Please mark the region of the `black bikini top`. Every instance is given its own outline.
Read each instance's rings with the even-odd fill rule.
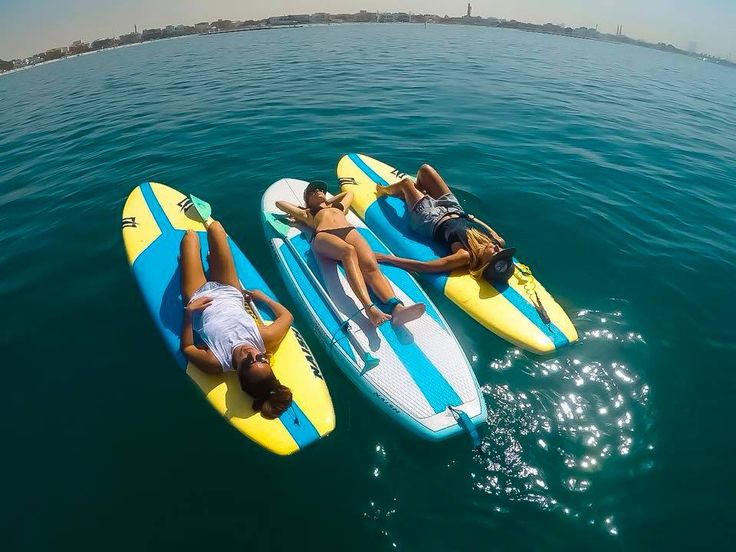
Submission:
[[[344,212],[344,207],[341,202],[335,202],[335,203],[328,205],[324,207],[320,206],[314,206],[309,208],[309,211],[314,218],[321,210],[329,208],[335,208],[340,210]]]

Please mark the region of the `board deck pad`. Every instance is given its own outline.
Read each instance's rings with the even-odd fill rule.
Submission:
[[[444,438],[462,431],[449,407],[465,411],[475,424],[485,421],[486,409],[475,377],[466,357],[440,313],[409,274],[393,267],[382,267],[383,272],[391,283],[397,297],[407,305],[418,302],[426,303],[426,314],[400,327],[387,322],[375,329],[361,310],[362,306],[348,284],[341,264],[313,255],[310,244],[312,230],[290,220],[274,206],[279,199],[300,205],[306,181],[283,179],[270,186],[263,196],[264,228],[281,273],[291,294],[311,320],[326,349],[352,381],[385,412],[418,435],[432,440]],[[362,357],[341,328],[341,324],[349,317],[353,334],[363,347],[380,360],[376,367],[366,370]],[[386,248],[354,214],[348,213],[348,220],[367,241],[374,251],[387,252]],[[337,307],[338,314],[334,314],[301,264],[306,264]]]
[[[465,268],[446,273],[423,273],[418,276],[428,287],[442,293],[479,323],[499,336],[520,347],[539,354],[549,353],[578,339],[577,331],[563,309],[534,277],[532,290],[529,281],[520,270],[521,263],[514,258],[517,269],[507,284],[494,284],[473,278]],[[365,155],[353,153],[341,157],[337,167],[337,176],[343,191],[352,191],[355,196],[353,210],[387,247],[397,256],[427,261],[450,254],[447,246],[421,236],[410,229],[407,207],[402,198],[392,197],[377,198],[376,187],[390,185],[408,176],[398,169]],[[550,319],[548,324],[534,305],[537,295]]]
[[[274,372],[281,382],[292,390],[294,402],[277,420],[268,420],[252,409],[252,399],[242,391],[235,372],[213,375],[205,373],[186,360],[180,349],[180,335],[183,313],[178,257],[181,240],[187,230],[195,231],[200,241],[202,260],[206,274],[208,270],[207,256],[208,248],[206,228],[190,197],[162,184],[147,182],[135,188],[130,194],[123,209],[122,220],[123,240],[129,263],[150,314],[176,364],[189,376],[205,395],[212,406],[234,427],[251,440],[270,451],[282,455],[294,453],[330,433],[336,427],[332,401],[322,375],[306,343],[296,329],[292,328],[274,353],[271,362]],[[232,239],[228,238],[240,280],[245,289],[259,289],[274,298],[268,286]],[[270,311],[257,304],[259,318],[267,325],[272,319]]]

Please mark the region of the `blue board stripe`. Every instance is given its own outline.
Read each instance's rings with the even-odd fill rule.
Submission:
[[[168,349],[182,369],[186,369],[187,362],[180,350],[180,337],[183,314],[183,306],[180,287],[180,269],[177,257],[179,246],[183,232],[167,231],[158,236],[136,259],[132,267],[148,309],[166,344]]]
[[[293,401],[289,408],[279,417],[279,419],[300,448],[302,448],[319,439],[320,435],[314,426],[301,409],[296,401]]]
[[[146,182],[140,186],[144,198],[162,234],[163,234],[174,229],[157,199],[153,191],[150,183]]]
[[[563,332],[553,323],[545,324],[538,312],[528,301],[513,288],[505,284],[490,284],[541,331],[550,338],[556,348],[570,343]],[[388,182],[379,175],[361,159],[358,154],[352,153],[347,155],[352,162],[377,184],[388,185]],[[371,215],[371,227],[380,216],[381,211],[373,208],[379,202],[375,202],[368,210],[366,214],[366,222],[369,222],[369,211]],[[421,275],[443,292],[446,283],[446,279],[427,278],[425,274]],[[405,240],[409,236],[404,236]],[[382,223],[379,227],[384,226]]]
[[[524,297],[513,288],[507,285],[492,284],[506,299],[547,336],[551,339],[556,347],[560,347],[569,343],[569,341],[563,332],[553,323],[545,324],[535,307],[525,300]]]
[[[359,155],[354,153],[348,154],[348,155],[351,160],[359,168],[370,178],[375,182],[382,185],[387,186],[388,182],[379,175],[361,159]]]
[[[406,370],[428,402],[435,413],[445,412],[448,406],[459,406],[463,402],[449,383],[418,346],[413,341],[409,344],[402,344],[396,334],[394,326],[387,322],[378,327],[382,335],[401,360]]]
[[[449,405],[456,406],[461,405],[462,401],[454,389],[436,367],[413,340],[407,343],[403,342],[396,333],[396,329],[391,323],[387,322],[378,326],[378,330],[400,360],[408,373],[435,413],[445,412]],[[344,268],[338,263],[339,270],[344,274]]]
[[[315,311],[319,311],[320,320],[325,327],[333,336],[331,347],[338,346],[351,360],[355,361],[355,356],[344,331],[339,330],[342,321],[325,303],[309,277],[305,275],[300,263],[294,257],[294,252],[284,243],[282,253],[290,271],[299,280],[293,282],[308,299],[310,304]],[[324,288],[321,271],[308,253],[311,251],[309,242],[303,239],[291,239],[291,242],[299,253],[307,262],[313,272]]]

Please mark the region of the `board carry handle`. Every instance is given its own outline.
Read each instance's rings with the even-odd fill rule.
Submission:
[[[284,236],[284,240],[296,258],[298,262],[320,294],[338,320],[342,319],[342,314],[338,309],[322,286],[316,276],[299,253],[294,245],[287,236]],[[365,365],[361,375],[374,368],[379,364],[380,360],[364,347],[353,333],[348,320],[342,323],[340,327],[344,329],[346,335],[351,343],[360,354]]]

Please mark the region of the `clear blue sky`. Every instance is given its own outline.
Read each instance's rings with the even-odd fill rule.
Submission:
[[[464,15],[467,0],[273,0],[266,2],[230,0],[0,0],[0,58],[5,59],[26,56],[55,46],[66,45],[79,38],[88,41],[132,31],[134,23],[140,29],[174,24],[223,19],[259,19],[267,16],[291,13],[336,12],[354,12],[360,9],[456,15]],[[686,49],[689,40],[697,42],[699,50],[736,60],[736,0],[477,0],[472,2],[474,15],[489,16],[541,23],[545,22],[564,23],[571,26],[598,26],[601,31],[614,32],[619,23],[623,24],[625,34],[655,42],[664,41]]]

